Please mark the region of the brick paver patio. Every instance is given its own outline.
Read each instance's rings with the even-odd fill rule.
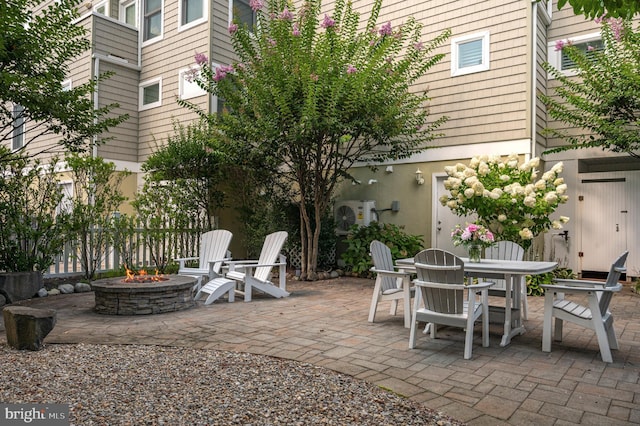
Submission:
[[[398,316],[390,317],[387,303],[381,303],[374,325],[366,321],[374,281],[343,277],[325,282],[289,282],[290,298],[280,299],[256,297],[253,302],[221,302],[184,311],[151,316],[105,316],[93,312],[93,293],[63,295],[23,302],[32,306],[50,307],[58,310],[58,321],[45,343],[143,344],[177,346],[257,353],[317,364],[376,384],[474,425],[560,425],[583,424],[591,425],[640,424],[640,350],[640,295],[632,293],[629,286],[615,296],[612,305],[621,350],[613,351],[614,363],[607,365],[601,361],[595,336],[592,332],[566,324],[564,342],[554,343],[550,354],[541,352],[541,336],[543,297],[529,297],[529,319],[525,322],[527,333],[514,338],[508,347],[499,347],[502,328],[498,325],[491,326],[491,347],[483,348],[477,331],[472,360],[463,360],[464,335],[461,330],[444,328],[442,338],[432,342],[427,336],[420,336],[417,349],[408,349],[409,330],[404,328],[400,307]],[[5,337],[3,326],[0,322],[1,340]]]

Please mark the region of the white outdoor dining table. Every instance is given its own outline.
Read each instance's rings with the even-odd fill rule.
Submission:
[[[460,258],[464,263],[464,268],[466,276],[475,277],[501,279],[505,279],[505,301],[504,324],[504,332],[500,345],[505,346],[509,344],[513,336],[524,333],[525,329],[520,314],[520,291],[511,291],[513,287],[514,283],[519,283],[521,278],[527,275],[535,275],[552,271],[557,266],[557,262],[531,261],[515,261],[503,260],[483,259],[478,263],[469,262],[468,258]],[[413,257],[412,258],[400,259],[395,263],[400,267],[406,267],[406,269],[415,269]]]

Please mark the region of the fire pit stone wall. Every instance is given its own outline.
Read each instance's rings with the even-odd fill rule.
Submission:
[[[99,280],[91,283],[95,294],[95,311],[100,314],[115,315],[136,315],[157,314],[188,309],[195,305],[192,294],[192,288],[196,281],[194,277],[171,275],[167,281],[143,283],[124,283],[121,278]]]

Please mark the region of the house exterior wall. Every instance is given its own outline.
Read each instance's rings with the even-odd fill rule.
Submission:
[[[569,188],[570,202],[561,206],[557,213],[573,218],[566,227],[572,237],[581,232],[579,205],[576,200],[585,171],[584,161],[606,159],[613,161],[612,172],[619,173],[614,162],[622,156],[596,150],[583,150],[543,155],[544,150],[560,145],[562,141],[546,137],[542,129],[551,126],[559,128],[565,125],[549,119],[544,106],[537,98],[538,93],[550,93],[558,82],[549,79],[541,64],[548,60],[549,48],[556,40],[599,32],[599,25],[575,15],[569,6],[558,12],[555,0],[550,17],[545,3],[519,0],[496,0],[453,2],[444,0],[418,1],[384,0],[378,23],[382,24],[390,21],[394,27],[412,17],[424,24],[423,40],[430,40],[449,27],[452,32],[451,39],[435,51],[445,55],[412,90],[428,90],[431,97],[430,112],[432,117],[448,116],[449,120],[438,130],[444,134],[433,142],[432,147],[409,158],[382,165],[374,172],[363,163],[351,171],[361,185],[344,184],[337,195],[337,199],[376,200],[378,210],[390,209],[392,201],[399,201],[400,211],[385,210],[380,216],[381,221],[405,226],[408,233],[424,235],[425,244],[430,245],[437,219],[434,208],[432,177],[443,173],[444,166],[464,162],[477,155],[506,155],[517,152],[523,159],[541,155],[547,169],[560,160],[564,162],[564,176]],[[176,103],[179,92],[179,72],[194,65],[194,53],[203,52],[216,64],[229,64],[234,56],[228,32],[230,0],[213,0],[208,3],[208,20],[187,29],[179,28],[179,0],[163,0],[163,36],[158,39],[144,44],[136,29],[118,22],[118,1],[111,0],[108,18],[90,15],[78,22],[89,29],[95,43],[93,48],[74,63],[70,77],[79,84],[92,76],[95,64],[91,54],[100,56],[100,71],[112,70],[116,74],[100,86],[99,105],[120,102],[119,112],[128,112],[131,119],[110,132],[111,139],[98,149],[98,154],[121,165],[139,167],[173,132],[174,122],[186,125],[198,117]],[[490,35],[490,66],[488,70],[459,76],[452,76],[452,39],[485,31]],[[156,78],[162,78],[162,102],[160,106],[139,111],[139,84]],[[578,239],[573,237],[564,254],[554,250],[553,255],[564,260],[563,265],[579,270]],[[366,20],[370,14],[372,0],[353,0],[353,7]],[[205,110],[213,111],[216,107],[207,94],[189,99]],[[637,223],[638,195],[630,194],[630,212]],[[415,180],[416,169],[422,170],[425,185],[418,185]],[[640,270],[640,256],[628,258],[636,270]],[[325,1],[322,8],[330,14],[334,1]],[[629,182],[637,182],[637,175],[629,171]],[[547,235],[545,245],[554,244],[553,235]],[[386,165],[393,165],[393,173],[386,172]],[[116,61],[118,57],[126,59],[126,64]]]

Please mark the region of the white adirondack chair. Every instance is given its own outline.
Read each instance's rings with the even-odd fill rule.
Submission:
[[[514,242],[508,241],[499,241],[492,246],[485,249],[485,258],[499,260],[523,260],[524,254],[524,250],[521,246]],[[527,291],[526,281],[523,276],[519,283],[514,283],[514,288],[519,290],[521,293],[521,318],[526,321],[528,313]],[[500,296],[504,297],[505,289],[505,282],[501,279],[492,280],[495,284],[489,291],[489,296]]]
[[[251,301],[253,290],[257,290],[277,298],[287,297],[289,294],[286,290],[286,257],[280,253],[288,235],[286,231],[279,231],[266,236],[261,252],[259,260],[231,261],[225,263],[229,266],[229,270],[225,276],[228,279],[235,280],[238,284],[236,292],[243,294],[245,302]],[[279,286],[271,282],[271,272],[274,267],[279,267]]]
[[[602,361],[609,363],[613,362],[611,349],[618,349],[618,344],[613,325],[614,318],[608,308],[614,292],[619,292],[623,288],[619,282],[621,273],[625,272],[625,264],[628,252],[623,252],[612,265],[605,282],[580,280],[555,279],[556,285],[541,285],[545,290],[545,297],[542,344],[542,351],[551,352],[552,326],[552,318],[555,318],[555,341],[562,341],[563,321],[568,321],[589,329],[594,330],[598,341]],[[586,298],[589,306],[584,306],[564,298],[565,294],[572,293]]]
[[[417,278],[413,282],[416,286],[416,294],[410,330],[409,348],[415,348],[417,335],[418,321],[430,323],[431,337],[436,338],[438,324],[466,329],[465,338],[464,359],[470,359],[472,354],[474,323],[482,316],[482,343],[485,348],[489,346],[488,290],[493,282],[481,282],[471,285],[464,285],[464,263],[460,258],[449,252],[439,249],[428,249],[420,252],[415,256],[415,263]]]
[[[232,236],[231,232],[227,230],[218,229],[211,231],[205,232],[201,237],[199,252],[198,257],[188,257],[175,259],[179,264],[178,275],[196,276],[198,279],[193,291],[197,291],[201,288],[203,280],[206,282],[215,278],[221,276],[221,268],[224,261],[230,260],[230,254],[228,250]],[[199,260],[198,267],[185,267],[186,262],[191,260]]]
[[[410,279],[411,273],[407,272],[396,271],[397,267],[394,266],[390,248],[380,241],[375,240],[370,243],[370,253],[374,266],[370,269],[377,274],[368,319],[369,322],[374,322],[378,303],[382,301],[391,301],[390,315],[395,315],[397,310],[398,301],[403,300],[404,326],[409,329],[411,318],[411,305],[410,300],[416,289],[411,287]]]

